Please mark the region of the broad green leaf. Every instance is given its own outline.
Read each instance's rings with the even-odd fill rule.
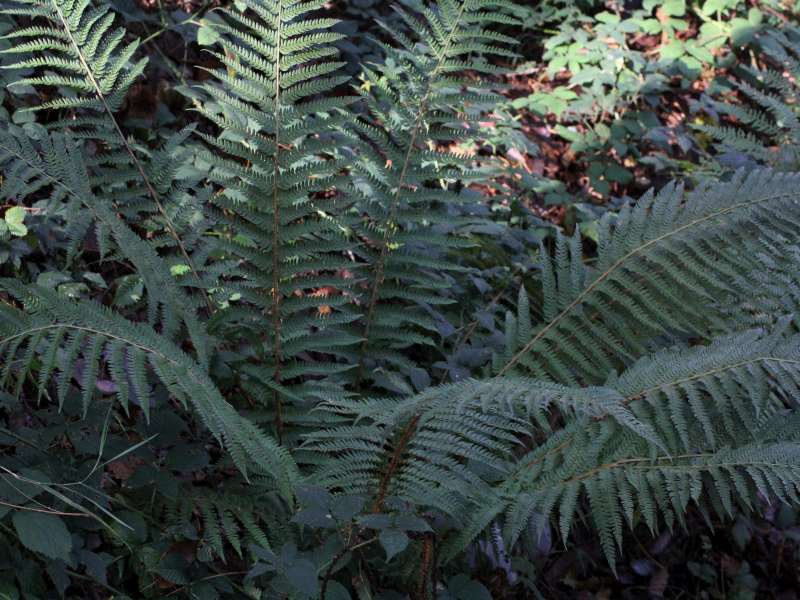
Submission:
[[[72,540],[69,532],[64,522],[59,516],[47,513],[36,512],[25,510],[21,510],[12,516],[12,522],[21,543],[28,549],[54,559],[60,559],[66,562],[70,561],[70,553],[72,549]]]
[[[386,560],[389,561],[396,555],[403,551],[408,545],[409,539],[405,532],[392,528],[381,531],[379,535],[379,540],[385,551],[387,556]]]
[[[27,227],[24,225],[25,213],[24,207],[16,206],[7,210],[4,219],[6,224],[12,236],[23,237],[28,233]]]

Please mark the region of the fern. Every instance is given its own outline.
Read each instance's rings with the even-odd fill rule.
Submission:
[[[742,66],[738,78],[732,79],[733,87],[739,97],[738,101],[713,100],[712,107],[726,121],[707,125],[696,125],[695,129],[712,140],[717,150],[723,153],[738,153],[749,157],[758,163],[785,170],[796,170],[800,162],[797,141],[800,134],[800,121],[798,113],[798,97],[797,78],[800,73],[800,33],[795,26],[786,24],[781,29],[765,32],[759,41],[761,58],[766,67]]]
[[[365,279],[366,290],[361,299],[363,338],[358,357],[357,386],[368,373],[364,367],[377,368],[383,363],[402,371],[414,366],[401,351],[415,345],[434,345],[430,334],[436,330],[435,323],[424,307],[448,302],[441,292],[449,286],[445,274],[461,267],[447,259],[446,251],[470,244],[457,236],[458,220],[447,206],[470,201],[470,194],[460,193],[458,188],[480,174],[473,168],[474,159],[453,147],[476,129],[476,124],[496,101],[492,82],[469,77],[466,73],[495,74],[502,70],[489,64],[488,57],[513,57],[508,47],[516,40],[489,28],[499,24],[513,24],[517,22],[500,11],[510,5],[502,0],[445,0],[434,7],[423,3],[416,14],[396,8],[409,34],[384,26],[395,44],[382,46],[389,68],[373,67],[364,69],[362,92],[367,112],[354,124],[363,141],[353,166],[359,211],[363,216],[358,232],[364,243],[359,251],[368,267]]]
[[[642,198],[635,208],[624,208],[611,231],[607,218],[601,232],[595,272],[582,263],[578,238],[557,240],[555,258],[543,257],[544,324],[531,325],[526,294],[521,294],[519,315],[507,321],[507,349],[497,378],[438,387],[404,401],[333,401],[328,409],[354,423],[310,436],[312,449],[337,457],[317,473],[320,484],[349,493],[370,493],[375,511],[384,511],[387,498],[446,513],[461,531],[450,540],[444,556],[453,557],[508,508],[506,534],[512,543],[531,518],[557,513],[565,539],[584,491],[608,559],[612,563],[623,523],[640,500],[652,529],[660,518],[670,524],[681,519],[689,499],[719,507],[715,493],[729,484],[728,476],[757,484],[752,464],[716,469],[720,457],[771,456],[795,448],[792,435],[758,447],[772,416],[790,409],[798,379],[798,337],[784,337],[788,319],[772,321],[772,333],[756,330],[725,336],[722,332],[748,329],[754,315],[724,307],[762,297],[757,274],[769,262],[777,285],[766,297],[778,298],[781,289],[792,298],[792,259],[782,260],[797,238],[789,232],[780,244],[765,244],[761,228],[774,219],[779,229],[796,221],[795,176],[756,172],[696,190],[686,198],[676,187]],[[642,465],[652,491],[624,492],[623,503],[611,502],[607,492],[626,465]],[[711,341],[695,348],[679,347],[654,354],[649,349],[697,334]],[[787,477],[794,466],[791,459],[765,464],[764,478]],[[797,480],[792,476],[779,486],[757,489],[792,500]],[[666,470],[663,462],[675,457],[691,457],[683,470]],[[512,460],[525,438],[538,441],[520,461]],[[748,483],[738,495],[746,505],[755,502],[755,489]],[[696,492],[676,499],[670,490],[679,481]],[[540,379],[519,378],[527,370]]]
[[[353,99],[330,94],[349,78],[335,74],[341,64],[331,59],[337,51],[330,45],[342,36],[327,30],[336,21],[312,17],[323,2],[300,3],[283,0],[274,4],[247,2],[226,12],[224,21],[214,25],[220,39],[216,56],[225,67],[212,73],[221,86],[210,83],[203,86],[205,97],[198,110],[219,127],[219,135],[203,135],[207,142],[219,152],[209,154],[213,180],[223,187],[213,200],[233,234],[223,246],[236,263],[224,285],[242,296],[241,306],[219,317],[219,327],[237,329],[264,341],[263,347],[255,349],[259,365],[245,365],[243,386],[272,411],[275,430],[281,439],[285,423],[301,416],[325,388],[308,381],[309,376],[333,374],[348,366],[332,364],[336,355],[359,339],[341,328],[354,318],[340,308],[348,303],[347,282],[335,275],[353,266],[342,254],[349,248],[348,232],[337,217],[340,198],[324,199],[333,190],[344,163],[330,147],[332,133],[347,118],[343,110]],[[301,359],[312,352],[326,352],[330,359],[316,363]],[[268,316],[269,328],[264,332],[264,316]]]
[[[613,561],[623,522],[633,525],[633,511],[641,512],[652,530],[662,518],[669,525],[681,520],[690,499],[721,514],[730,514],[732,502],[714,495],[735,484],[739,503],[754,507],[757,491],[792,502],[798,481],[795,433],[763,443],[764,433],[770,431],[777,416],[784,414],[800,380],[799,338],[753,331],[718,339],[706,347],[669,349],[644,358],[601,387],[577,388],[510,376],[482,381],[472,380],[436,388],[404,401],[336,402],[327,408],[357,423],[310,436],[313,449],[339,457],[318,471],[316,482],[349,493],[367,493],[373,496],[373,511],[386,510],[386,501],[410,503],[421,511],[436,509],[454,519],[459,533],[450,542],[445,555],[451,558],[501,514],[505,513],[506,537],[511,545],[535,513],[546,518],[557,512],[563,537],[567,538],[581,492],[588,494],[591,510],[609,560]],[[519,449],[526,438],[542,441],[519,458]],[[678,485],[693,492],[675,496],[665,492]],[[563,423],[552,432],[551,421],[556,414]],[[609,494],[610,486],[619,486],[620,493]],[[755,457],[771,457],[762,466]]]
[[[114,241],[127,260],[134,264],[148,291],[148,315],[151,325],[160,324],[164,335],[173,337],[181,332],[181,324],[188,331],[201,364],[208,364],[210,350],[207,333],[196,314],[197,306],[194,300],[175,283],[169,271],[169,265],[160,257],[155,248],[143,240],[113,213],[106,204],[97,198],[89,186],[85,164],[78,147],[70,138],[54,134],[41,141],[41,149],[37,150],[22,136],[0,135],[0,150],[13,159],[18,169],[14,171],[14,184],[5,187],[3,191],[6,197],[29,196],[49,187],[54,194],[61,194],[69,198],[68,206],[78,206],[81,213],[90,215],[107,237]]]
[[[186,405],[191,404],[207,427],[230,453],[234,462],[243,472],[254,471],[274,477],[282,494],[290,500],[293,495],[292,486],[298,475],[292,458],[267,435],[239,415],[221,395],[203,369],[170,341],[144,325],[130,322],[102,306],[89,302],[67,303],[54,292],[38,287],[25,287],[11,280],[3,279],[2,288],[24,303],[24,312],[5,306],[1,307],[3,329],[0,344],[4,361],[3,382],[7,381],[21,354],[25,357],[23,368],[18,371],[19,386],[27,375],[31,357],[40,355],[46,358],[39,375],[39,386],[45,386],[56,369],[59,373],[59,398],[63,401],[64,394],[76,372],[79,357],[83,359],[83,377],[78,378],[84,400],[84,412],[94,393],[94,383],[101,366],[100,357],[107,356],[110,371],[118,382],[118,398],[125,408],[131,395],[135,395],[145,414],[149,412],[150,388],[147,378],[148,365],[174,397]],[[62,342],[66,342],[67,352],[60,355],[57,349]]]
[[[52,86],[68,90],[72,95],[49,100],[29,109],[36,111],[52,109],[88,109],[91,116],[78,125],[95,126],[101,131],[117,127],[113,114],[120,108],[131,85],[144,71],[147,59],[131,62],[138,48],[138,41],[124,42],[125,29],[113,27],[115,15],[107,6],[93,6],[88,0],[68,1],[21,0],[13,2],[4,9],[5,15],[28,18],[31,24],[6,34],[6,38],[14,41],[13,45],[3,52],[22,56],[21,60],[5,67],[11,69],[34,69],[34,75],[21,78],[14,85],[39,87]],[[44,68],[48,71],[41,75],[36,72]],[[116,145],[121,141],[112,139]]]
[[[105,279],[74,301],[29,281],[39,267],[0,280],[0,382],[4,410],[32,400],[89,420],[99,388],[114,394],[121,440],[126,443],[172,406],[190,408],[212,436],[191,431],[190,452],[204,447],[213,457],[188,480],[163,488],[140,485],[149,518],[164,525],[164,537],[191,542],[196,564],[257,561],[245,580],[248,591],[273,575],[281,595],[326,596],[339,569],[379,565],[370,545],[378,541],[389,555],[407,546],[405,565],[372,580],[416,578],[420,598],[444,564],[488,532],[493,547],[512,550],[522,534],[553,520],[566,543],[582,516],[592,523],[612,567],[629,528],[683,527],[691,505],[708,519],[758,509],[764,500],[797,504],[800,479],[800,345],[798,301],[800,203],[797,174],[757,169],[687,191],[673,184],[601,219],[595,260],[587,262],[580,231],[570,238],[559,235],[505,318],[505,340],[483,378],[458,381],[412,393],[406,377],[437,353],[436,320],[440,307],[456,299],[448,287],[466,267],[458,254],[469,245],[470,183],[483,180],[492,167],[459,148],[475,137],[497,100],[495,77],[514,56],[514,6],[504,0],[408,1],[396,9],[401,27],[383,23],[382,63],[363,66],[358,96],[350,96],[336,46],[342,39],[322,0],[241,0],[202,19],[203,35],[214,42],[209,76],[199,87],[183,89],[202,120],[151,146],[126,135],[120,113],[131,85],[146,65],[109,8],[71,0],[12,0],[6,15],[21,22],[9,38],[13,69],[25,70],[21,82],[39,91],[61,89],[33,108],[48,132],[33,140],[11,123],[0,132],[3,199],[13,205],[42,202],[70,220],[65,242],[47,266],[79,273],[84,237],[95,234],[101,262],[123,273],[107,290]],[[751,74],[766,84],[740,83],[740,90],[768,112],[738,106],[729,111],[756,131],[739,149],[797,131],[793,85],[765,71]],[[183,586],[206,583],[228,575],[189,575],[162,561],[164,546],[147,545],[135,567],[142,581],[156,574]],[[763,40],[770,60],[795,73],[794,34],[788,30]],[[97,503],[105,516],[139,492],[123,483]],[[125,297],[137,285],[145,292],[109,308],[106,292]],[[288,589],[321,576],[321,588]],[[389,391],[392,396],[368,398],[369,390]],[[180,447],[186,426],[167,447]]]
[[[273,499],[271,512],[261,512],[265,504],[263,498],[258,499],[246,487],[236,490],[232,489],[223,494],[204,489],[201,493],[189,492],[171,501],[166,501],[156,509],[166,513],[165,523],[169,530],[179,532],[190,526],[193,520],[197,521],[197,527],[203,532],[201,552],[207,552],[209,559],[215,556],[225,560],[231,549],[240,560],[244,556],[250,545],[254,544],[268,550],[283,543],[280,534],[289,535],[282,520],[288,518],[279,500]]]
[[[33,75],[18,79],[14,84],[43,88],[54,86],[63,94],[29,109],[33,111],[56,111],[61,117],[46,125],[52,131],[69,131],[71,136],[107,147],[107,151],[89,152],[88,173],[101,198],[116,196],[120,205],[126,205],[132,219],[137,220],[143,211],[150,218],[157,217],[160,227],[167,231],[172,241],[169,245],[175,248],[199,282],[201,277],[190,248],[162,196],[168,193],[172,202],[181,194],[180,186],[174,187],[176,166],[174,150],[186,137],[178,135],[160,151],[152,153],[134,146],[123,131],[115,114],[120,108],[132,84],[144,71],[148,59],[134,60],[139,41],[126,42],[124,28],[114,28],[115,15],[106,5],[93,6],[90,0],[23,0],[12,2],[4,11],[5,15],[26,18],[31,25],[15,29],[7,37],[15,43],[3,52],[22,58],[4,68],[33,70]],[[76,243],[89,232],[91,221],[87,217],[70,221],[70,234]],[[25,164],[14,166],[13,153],[11,168],[25,171]],[[77,212],[77,205],[73,203],[66,208],[68,212]],[[141,195],[148,197],[149,204],[141,206]],[[207,309],[213,310],[211,302],[207,299]]]
[[[707,336],[714,331],[734,331],[750,325],[746,318],[725,318],[725,307],[751,297],[750,277],[762,268],[758,258],[766,252],[764,229],[773,224],[778,228],[793,228],[800,214],[795,190],[797,176],[759,171],[747,175],[740,173],[726,183],[707,183],[685,196],[681,187],[669,186],[656,195],[649,194],[621,211],[611,229],[613,216],[605,215],[600,224],[597,260],[592,269],[584,265],[578,234],[569,241],[559,236],[553,259],[542,253],[543,322],[533,327],[530,337],[515,335],[505,355],[494,360],[498,375],[519,371],[568,384],[601,382],[611,372],[643,355],[659,337],[682,335]]]

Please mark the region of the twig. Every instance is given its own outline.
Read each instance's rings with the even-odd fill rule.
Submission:
[[[248,573],[248,571],[233,571],[229,572],[219,573],[201,578],[189,584],[184,585],[178,588],[167,594],[165,597],[169,597],[174,595],[188,588],[192,585],[203,582],[211,580],[218,578],[239,575],[243,575]]]

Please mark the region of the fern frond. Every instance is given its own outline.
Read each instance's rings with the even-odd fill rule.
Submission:
[[[494,521],[503,515],[508,543],[512,543],[534,515],[557,515],[565,540],[581,497],[586,496],[609,560],[613,560],[624,521],[631,525],[634,512],[645,511],[647,524],[681,522],[689,500],[722,513],[716,492],[733,481],[743,490],[738,496],[745,505],[754,504],[757,491],[792,499],[798,482],[796,433],[774,434],[770,445],[758,446],[776,416],[796,413],[792,400],[800,382],[800,337],[752,331],[713,340],[708,346],[671,348],[643,358],[601,386],[577,388],[536,380],[507,376],[482,381],[472,380],[434,388],[405,400],[335,401],[325,407],[351,423],[309,436],[309,449],[339,457],[315,473],[313,480],[339,492],[371,495],[374,511],[384,511],[389,499],[407,503],[421,511],[435,509],[453,518],[458,533],[448,542],[446,556],[453,557]],[[784,474],[781,486],[755,484],[756,462],[752,457],[762,451],[771,458],[784,452],[781,460],[764,466]],[[693,493],[676,497],[672,491],[679,482],[683,490],[690,482]],[[532,440],[528,454],[518,454],[523,440]],[[610,486],[620,491],[609,495]]]
[[[113,27],[115,15],[107,5],[94,6],[87,0],[14,0],[7,9],[10,14],[27,17],[37,25],[10,32],[5,37],[13,42],[3,53],[21,56],[19,60],[4,67],[8,69],[47,69],[43,76],[21,77],[13,85],[52,86],[64,88],[72,92],[66,97],[48,101],[28,110],[41,110],[57,108],[89,109],[102,119],[106,128],[114,128],[113,113],[119,109],[133,81],[143,73],[147,58],[131,62],[139,44],[138,40],[126,43],[124,29]]]
[[[193,298],[176,284],[168,266],[153,247],[134,232],[103,202],[98,199],[90,188],[85,166],[80,151],[69,138],[54,134],[41,141],[41,153],[22,136],[0,134],[0,151],[8,157],[13,157],[13,188],[3,189],[6,194],[15,193],[22,197],[33,195],[43,188],[51,188],[68,199],[68,205],[79,214],[88,212],[102,231],[106,231],[126,258],[135,266],[149,294],[148,315],[151,324],[161,323],[163,335],[172,337],[178,334],[181,324],[185,325],[202,365],[207,365],[210,350],[206,330],[197,317],[197,306]],[[89,228],[89,219],[78,219],[80,226]]]
[[[424,318],[424,295],[432,296],[443,273],[457,267],[445,255],[458,225],[446,205],[464,201],[454,189],[473,180],[472,159],[455,153],[438,150],[444,144],[457,145],[464,133],[452,129],[468,113],[477,118],[495,98],[486,82],[464,78],[454,79],[453,73],[480,72],[490,56],[511,56],[509,38],[489,29],[507,18],[494,9],[501,5],[490,0],[446,0],[435,7],[422,3],[415,15],[399,7],[395,9],[408,27],[408,33],[383,25],[395,43],[382,47],[391,69],[365,68],[363,92],[368,114],[354,126],[362,142],[354,166],[359,211],[364,217],[358,234],[367,242],[361,256],[368,266],[362,316],[363,339],[358,358],[357,387],[374,365],[374,351],[386,347],[400,350],[418,343],[430,343],[430,333],[423,331],[408,337],[405,327],[391,327],[384,321],[386,314],[406,313]],[[433,227],[438,215],[450,215],[450,227]],[[404,289],[419,296],[400,297],[389,289]]]
[[[148,196],[152,204],[149,209],[158,215],[161,224],[174,241],[174,245],[197,280],[209,311],[213,311],[213,305],[207,295],[198,270],[177,226],[173,221],[157,188],[165,193],[163,166],[170,162],[163,153],[158,153],[149,161],[143,158],[124,133],[115,115],[121,106],[133,82],[142,74],[147,63],[146,57],[133,62],[139,41],[125,42],[125,29],[114,26],[115,15],[107,5],[93,6],[90,0],[14,0],[8,9],[9,13],[30,18],[34,22],[43,24],[13,32],[8,37],[16,43],[2,52],[20,56],[20,60],[4,67],[10,69],[30,69],[43,74],[20,78],[13,84],[58,88],[64,94],[28,110],[67,110],[82,116],[79,121],[59,120],[49,125],[51,130],[78,130],[82,139],[93,139],[109,144],[110,152],[100,153],[96,168],[89,171],[94,183],[110,195],[115,187],[125,189],[132,183],[139,194]],[[120,152],[126,168],[119,168]]]
[[[709,335],[715,331],[731,331],[751,326],[745,321],[726,322],[721,311],[726,303],[740,303],[756,294],[748,281],[761,267],[759,256],[766,253],[767,230],[774,225],[792,230],[800,217],[796,176],[759,170],[749,174],[739,173],[726,183],[708,183],[685,195],[680,187],[669,186],[657,195],[648,194],[632,207],[625,207],[613,223],[610,213],[601,222],[597,261],[592,269],[584,265],[579,239],[558,239],[554,258],[542,252],[542,278],[545,322],[535,325],[530,339],[516,347],[499,370],[500,375],[517,371],[567,384],[603,382],[607,374],[647,353],[647,346],[664,335]]]
[[[28,347],[31,353],[49,357],[46,376],[55,368],[60,373],[59,386],[66,389],[73,378],[77,379],[83,392],[84,402],[90,401],[94,393],[94,382],[101,367],[100,357],[107,353],[113,365],[109,372],[122,376],[118,384],[126,388],[128,396],[134,392],[140,406],[147,411],[151,401],[147,367],[156,375],[174,397],[185,404],[192,405],[203,423],[229,452],[235,464],[243,473],[254,472],[273,477],[280,492],[289,502],[293,497],[293,487],[299,475],[292,457],[268,435],[239,415],[222,395],[200,365],[170,341],[145,325],[128,321],[107,308],[89,301],[70,302],[52,291],[36,286],[24,286],[12,280],[2,279],[0,287],[24,304],[25,313],[10,307],[0,307],[0,349],[6,365],[15,365],[23,348]],[[60,357],[50,344],[58,345],[66,334],[69,351]],[[78,362],[82,358],[83,377],[78,376]],[[44,376],[38,383],[46,383]]]
[[[712,102],[713,110],[726,118],[724,123],[720,118],[716,124],[695,125],[695,129],[712,140],[716,149],[723,153],[738,153],[749,157],[758,163],[783,170],[795,171],[800,164],[800,155],[798,141],[800,137],[800,114],[798,110],[800,63],[800,31],[795,25],[788,23],[779,28],[767,30],[759,37],[760,55],[767,66],[763,69],[744,65],[732,83],[738,95],[734,101],[716,100]]]
[[[313,17],[320,4],[282,0],[273,4],[248,0],[224,12],[224,21],[213,25],[220,35],[216,56],[225,67],[211,72],[220,85],[210,82],[202,86],[206,96],[197,109],[219,128],[220,136],[204,136],[209,145],[219,152],[208,156],[213,179],[223,187],[214,204],[225,213],[219,215],[240,238],[225,245],[226,251],[239,260],[239,267],[228,274],[226,285],[247,286],[243,298],[253,309],[253,316],[268,315],[269,326],[265,332],[262,320],[258,324],[260,375],[248,384],[259,400],[273,409],[275,430],[282,437],[284,401],[301,401],[307,389],[303,380],[316,373],[302,357],[311,352],[339,353],[337,348],[355,344],[359,339],[341,330],[341,326],[353,320],[346,311],[348,281],[335,275],[354,267],[344,254],[349,247],[349,228],[338,217],[343,200],[336,186],[344,164],[331,140],[345,118],[342,109],[353,100],[335,96],[335,89],[348,79],[337,74],[343,63],[328,59],[337,53],[330,45],[342,36],[329,31],[335,20]]]

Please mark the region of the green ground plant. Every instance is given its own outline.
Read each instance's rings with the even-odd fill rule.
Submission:
[[[784,169],[745,169],[687,190],[673,183],[603,215],[586,245],[579,227],[568,236],[555,229],[552,245],[524,245],[525,271],[510,309],[479,314],[490,341],[471,355],[467,374],[447,369],[452,316],[475,310],[476,260],[491,261],[482,229],[495,226],[477,190],[504,174],[493,155],[464,151],[464,141],[478,139],[502,99],[497,92],[516,52],[519,9],[507,0],[446,0],[400,3],[374,43],[381,60],[362,64],[357,78],[347,75],[336,45],[343,37],[322,0],[239,0],[198,20],[200,43],[208,49],[196,83],[179,89],[196,119],[149,134],[119,118],[148,62],[111,7],[84,0],[14,0],[6,5],[3,62],[10,90],[25,104],[7,117],[0,133],[3,210],[0,244],[11,243],[0,284],[0,540],[0,597],[219,598],[492,598],[473,556],[493,547],[509,590],[536,595],[537,578],[508,562],[553,526],[567,546],[580,522],[589,522],[613,571],[629,530],[662,531],[684,526],[691,510],[710,522],[761,512],[768,503],[797,506],[800,481],[800,325],[797,321],[800,213],[800,176]]]

